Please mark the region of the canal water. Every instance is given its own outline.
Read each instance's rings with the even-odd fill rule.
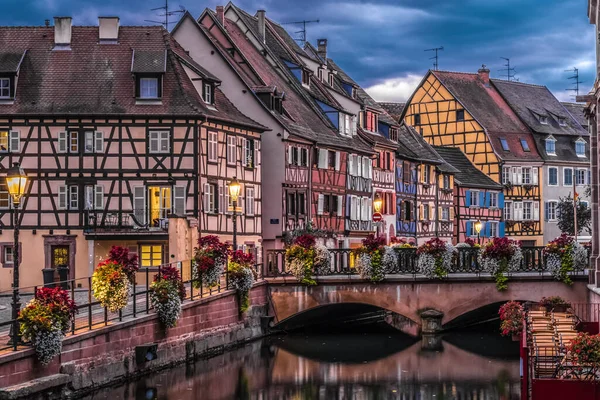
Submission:
[[[315,331],[273,336],[189,365],[182,365],[115,388],[106,389],[84,398],[88,400],[118,399],[141,400],[149,399],[180,400],[221,400],[232,399],[273,400],[293,399],[304,400],[430,400],[514,400],[520,398],[519,357],[518,345],[509,339],[500,337],[497,330],[487,327],[450,333],[438,338],[414,338],[397,332],[386,326],[376,325],[343,332],[329,331],[325,332]]]

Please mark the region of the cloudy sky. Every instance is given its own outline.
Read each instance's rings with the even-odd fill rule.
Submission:
[[[426,71],[432,67],[431,53],[423,50],[443,46],[439,61],[439,69],[474,72],[483,64],[487,65],[493,77],[502,78],[504,61],[500,57],[508,57],[519,81],[546,85],[562,100],[569,100],[572,92],[564,90],[570,87],[568,68],[578,67],[582,84],[580,93],[586,93],[594,81],[594,32],[586,17],[587,0],[268,0],[240,0],[235,3],[251,13],[260,8],[267,10],[267,16],[278,22],[319,19],[321,23],[308,25],[308,40],[314,43],[317,38],[329,38],[329,55],[374,97],[381,101],[401,101],[407,98]],[[122,24],[148,24],[143,20],[160,18],[150,8],[164,6],[164,0],[2,0],[4,12],[0,14],[0,25],[43,25],[44,19],[59,15],[71,15],[76,25],[96,24],[98,15],[118,15]],[[217,4],[226,4],[224,0],[169,0],[170,8],[186,7],[195,17],[206,7],[214,8]],[[285,25],[290,32],[298,31],[298,26]]]

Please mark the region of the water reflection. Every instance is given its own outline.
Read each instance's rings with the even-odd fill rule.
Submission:
[[[518,347],[512,342],[500,338],[494,333],[463,333],[446,336],[440,340],[416,339],[394,332],[372,333],[365,334],[295,334],[269,338],[206,360],[200,360],[193,364],[178,367],[144,378],[137,382],[102,391],[86,398],[90,400],[147,399],[184,400],[192,399],[215,400],[233,399],[272,400],[278,399],[327,400],[367,400],[384,399],[407,400],[427,399],[511,400],[519,398],[519,370]]]

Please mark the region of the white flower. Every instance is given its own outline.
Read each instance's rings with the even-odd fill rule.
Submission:
[[[578,243],[575,243],[573,247],[572,253],[573,267],[575,271],[581,270],[585,269],[588,265],[588,253],[585,247]]]
[[[230,275],[230,282],[234,288],[241,292],[248,292],[251,288],[254,282],[254,274],[250,268],[243,268],[241,273],[234,275]]]
[[[38,332],[33,339],[33,345],[38,359],[42,365],[48,365],[53,358],[61,353],[62,347],[62,341],[64,336],[63,332],[59,329],[55,330]]]
[[[331,257],[329,249],[325,246],[321,244],[317,244],[314,249],[315,253],[314,263],[313,267],[318,275],[328,275],[331,271]]]
[[[394,247],[390,246],[384,246],[384,252],[382,260],[382,265],[385,273],[391,273],[395,270],[398,263],[398,255]]]
[[[370,255],[366,253],[361,253],[356,260],[355,266],[360,277],[364,279],[370,279],[373,271],[372,266],[371,259]]]
[[[170,328],[175,326],[181,314],[181,299],[180,299],[177,286],[171,282],[167,297],[167,300],[161,299],[155,291],[151,291],[150,298],[152,305],[156,311],[159,319],[166,327]]]
[[[510,259],[508,265],[508,271],[513,271],[515,272],[520,270],[521,265],[523,258],[523,254],[520,246],[514,244],[510,246],[512,246],[514,250],[513,256]]]
[[[556,280],[561,280],[561,266],[562,262],[561,258],[558,254],[552,253],[546,257],[546,265],[548,270]]]
[[[305,270],[305,266],[303,260],[299,258],[293,258],[292,260],[288,262],[287,266],[287,270],[300,282],[303,278],[304,280]]]
[[[424,253],[419,255],[417,266],[420,273],[426,276],[427,278],[432,279],[436,277],[435,270],[435,258],[432,254]]]

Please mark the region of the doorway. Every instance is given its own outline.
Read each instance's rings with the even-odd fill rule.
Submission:
[[[148,190],[150,225],[154,227],[157,227],[161,226],[161,221],[167,218],[171,210],[171,187],[149,186]]]

